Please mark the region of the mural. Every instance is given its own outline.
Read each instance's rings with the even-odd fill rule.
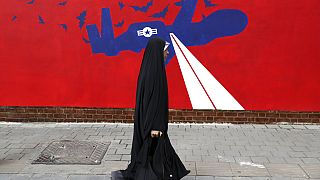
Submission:
[[[166,65],[169,88],[169,108],[241,110],[283,110],[320,111],[320,75],[318,70],[320,54],[318,50],[320,35],[319,14],[317,8],[320,4],[319,0],[309,0],[307,4],[296,0],[271,1],[235,0],[182,0],[170,1],[154,0],[84,1],[55,0],[51,1],[27,0],[0,1],[0,95],[0,106],[69,106],[94,107],[134,108],[136,82],[144,48],[149,38],[155,36],[160,37],[171,43]]]
[[[113,31],[113,25],[110,10],[106,8],[102,9],[101,30],[100,34],[96,25],[87,25],[88,36],[93,53],[103,53],[108,56],[113,56],[118,55],[120,51],[129,50],[136,52],[140,52],[145,46],[149,38],[156,35],[169,42],[171,38],[168,33],[173,32],[181,38],[187,46],[200,46],[206,44],[219,37],[230,36],[237,34],[244,30],[247,24],[247,18],[245,14],[238,10],[229,9],[216,11],[208,16],[203,18],[200,22],[192,23],[192,18],[197,4],[197,0],[179,1],[177,5],[182,7],[174,21],[172,25],[166,26],[162,21],[142,22],[131,24],[126,32],[115,38]],[[208,75],[199,76],[207,80],[199,82],[198,76],[191,71],[192,67],[187,70],[183,69],[187,65],[182,65],[183,60],[177,55],[179,63],[188,92],[189,97],[192,104],[193,109],[211,109],[234,110],[245,110],[232,96],[210,73],[206,68],[199,69],[198,74],[201,74],[207,71]],[[147,12],[149,7],[152,6],[153,1],[149,1],[146,6],[141,7],[131,6],[137,11]],[[168,5],[164,10],[151,16],[164,18],[168,10]],[[174,52],[172,47],[175,47],[175,51],[179,51],[177,48],[176,37],[171,41],[175,46],[170,46],[169,51]],[[172,58],[176,53],[170,53],[167,58],[166,64],[168,64]],[[121,22],[115,25],[116,27],[124,23],[124,19]]]

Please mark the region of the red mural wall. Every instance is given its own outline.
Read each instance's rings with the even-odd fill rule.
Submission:
[[[111,56],[101,53],[93,53],[90,45],[86,25],[96,24],[100,32],[102,8],[109,8],[112,17],[114,36],[117,37],[126,32],[131,24],[139,22],[160,21],[167,25],[171,25],[179,12],[183,1],[143,0],[131,1],[127,0],[117,1],[95,0],[88,1],[82,0],[54,0],[50,1],[36,0],[13,0],[0,2],[0,106],[61,106],[127,108],[134,108],[136,84],[143,52],[143,48],[140,52],[125,50],[116,55]],[[248,20],[246,27],[241,33],[235,35],[217,38],[206,44],[187,47],[211,73],[246,110],[281,110],[304,111],[320,111],[320,49],[320,19],[320,0],[299,1],[295,0],[211,0],[211,6],[208,1],[199,0],[196,5],[192,22],[199,22],[205,17],[216,11],[226,9],[234,9],[239,10],[247,16]],[[168,83],[170,108],[183,109],[193,108],[175,55],[166,66]],[[151,16],[168,7],[164,17]],[[146,12],[135,10],[135,6],[149,8]],[[146,6],[151,1],[152,5]]]

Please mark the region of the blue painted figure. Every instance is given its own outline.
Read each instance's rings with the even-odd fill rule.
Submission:
[[[86,26],[91,47],[93,53],[103,53],[108,56],[116,56],[121,51],[130,50],[136,52],[140,52],[146,45],[150,37],[155,35],[171,43],[169,33],[173,33],[183,42],[185,46],[200,46],[209,43],[215,39],[220,37],[236,35],[243,31],[247,25],[248,21],[247,16],[239,10],[230,9],[218,10],[203,18],[202,22],[197,22],[193,23],[192,20],[196,6],[198,0],[190,0],[186,1],[181,1],[181,9],[172,25],[165,25],[162,21],[140,22],[131,24],[126,32],[114,38],[113,25],[111,18],[110,10],[107,7],[102,9],[101,33],[99,32],[97,27],[95,24]],[[167,65],[175,54],[172,46],[170,46],[170,53],[167,59],[166,63]]]

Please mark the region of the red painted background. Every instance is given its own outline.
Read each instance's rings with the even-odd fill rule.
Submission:
[[[121,52],[119,56],[109,57],[102,54],[92,54],[90,45],[83,42],[82,37],[87,38],[85,26],[80,30],[76,17],[83,11],[87,10],[86,24],[97,24],[100,28],[101,8],[107,7],[111,8],[112,20],[115,24],[125,18],[125,24],[120,28],[114,28],[116,36],[126,31],[131,23],[143,21],[160,20],[147,16],[140,12],[135,12],[132,8],[124,7],[121,12],[117,1],[95,0],[88,1],[82,0],[69,0],[65,6],[58,6],[59,0],[46,1],[42,0],[35,0],[34,4],[26,4],[30,1],[16,0],[0,1],[0,106],[69,106],[92,107],[109,107],[134,108],[136,83],[143,52],[135,53],[128,51]],[[243,11],[248,16],[248,24],[246,29],[238,35],[217,39],[204,46],[194,47],[188,48],[217,79],[238,101],[246,110],[283,110],[320,111],[320,61],[320,19],[320,0],[299,1],[295,0],[211,0],[218,6],[206,8],[203,1],[199,0],[193,21],[201,21],[202,14],[207,15],[219,9],[231,8]],[[173,58],[167,66],[170,108],[192,108],[176,58]],[[164,1],[156,0],[150,10],[150,14],[156,12],[170,4],[168,13],[163,22],[171,25],[180,8],[174,5],[174,1]],[[136,1],[122,0],[125,5],[144,5],[147,1]],[[44,18],[45,24],[38,24],[38,15]],[[57,24],[68,24],[67,32]],[[12,21],[13,15],[17,18]]]

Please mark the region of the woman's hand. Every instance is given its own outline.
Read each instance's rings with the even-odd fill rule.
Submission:
[[[158,137],[162,135],[162,132],[160,131],[152,130],[151,133],[151,137]]]

